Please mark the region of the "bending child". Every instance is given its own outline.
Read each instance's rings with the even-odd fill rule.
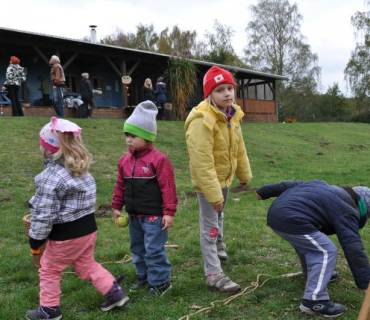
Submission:
[[[121,211],[124,206],[129,215],[130,247],[136,269],[137,281],[129,290],[133,292],[149,287],[145,299],[163,295],[172,288],[170,281],[171,271],[171,264],[167,258],[164,245],[168,240],[168,229],[172,227],[177,205],[176,189],[173,170],[170,160],[162,153],[154,148],[153,142],[157,133],[156,117],[158,110],[154,103],[150,101],[146,101],[139,104],[124,124],[124,130],[129,153],[122,156],[118,163],[118,174],[112,200],[112,207],[116,225],[118,217],[122,216]]]
[[[209,288],[223,292],[235,292],[240,290],[240,286],[234,282],[223,273],[220,260],[227,260],[226,245],[223,241],[223,229],[224,211],[230,186],[235,173],[243,187],[253,178],[241,130],[241,122],[244,115],[239,106],[234,103],[235,97],[235,84],[232,75],[227,71],[218,67],[214,66],[204,75],[203,88],[205,100],[191,111],[185,123],[187,145],[190,158],[190,166],[192,182],[197,192],[200,214],[200,240],[204,263],[205,274],[207,278],[206,284]]]
[[[300,308],[305,313],[322,315],[326,317],[336,317],[342,315],[346,309],[344,305],[330,301],[326,285],[331,281],[337,279],[339,275],[335,270],[338,248],[326,235],[336,234],[353,275],[358,288],[366,291],[370,278],[370,271],[369,262],[360,237],[359,229],[363,228],[369,216],[370,202],[370,189],[366,187],[341,187],[330,185],[320,179],[308,182],[296,181],[286,181],[264,186],[257,190],[257,199],[262,200],[277,197],[268,210],[267,219],[267,224],[274,232],[292,245],[298,255],[301,265],[303,277],[307,279],[305,290]]]
[[[60,297],[61,293],[60,284],[62,271],[72,264],[77,274],[83,279],[91,282],[95,288],[105,296],[106,300],[101,306],[102,311],[107,311],[113,308],[125,305],[129,300],[123,288],[118,285],[123,277],[116,281],[114,277],[94,259],[94,249],[97,236],[97,227],[94,215],[96,199],[96,185],[94,179],[88,172],[92,157],[82,143],[81,134],[82,129],[73,122],[52,117],[51,121],[40,130],[40,151],[45,161],[46,169],[35,177],[36,193],[29,202],[31,209],[31,223],[29,233],[29,241],[32,254],[40,254],[40,248],[48,238],[46,247],[41,259],[41,266],[39,270],[40,282],[40,305],[39,309],[26,312],[26,318],[31,320],[38,319],[52,319],[57,320],[63,318],[60,309]]]

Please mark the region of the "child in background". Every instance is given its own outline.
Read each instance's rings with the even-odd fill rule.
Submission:
[[[92,157],[82,143],[81,134],[82,129],[73,122],[52,117],[51,121],[40,130],[40,151],[45,160],[46,169],[35,177],[36,193],[29,202],[31,209],[31,223],[29,233],[29,242],[32,254],[40,254],[40,247],[48,239],[45,250],[41,259],[41,266],[39,270],[40,282],[40,306],[38,310],[27,311],[26,319],[62,319],[60,308],[60,284],[62,271],[72,264],[76,272],[82,279],[92,282],[93,286],[105,296],[106,300],[101,306],[102,311],[107,311],[113,308],[125,305],[129,300],[125,292],[118,283],[123,280],[122,276],[117,282],[112,275],[94,260],[94,248],[97,236],[97,227],[94,215],[96,199],[96,185],[94,179],[88,172]]]
[[[173,169],[170,161],[165,155],[154,148],[153,142],[156,136],[157,128],[156,123],[157,107],[150,101],[146,101],[139,104],[124,124],[124,130],[129,153],[125,154],[118,162],[118,174],[112,201],[112,207],[116,226],[118,217],[122,216],[120,211],[124,206],[129,215],[130,247],[136,269],[137,281],[130,289],[131,293],[151,286],[144,299],[163,295],[172,288],[170,281],[171,265],[166,257],[165,244],[168,240],[168,229],[172,227],[177,205],[176,189]]]
[[[204,75],[203,86],[205,100],[191,111],[185,123],[187,145],[190,158],[190,166],[192,182],[196,189],[200,212],[200,239],[207,285],[211,289],[223,292],[235,292],[239,290],[240,286],[228,278],[222,271],[220,260],[227,260],[226,246],[223,240],[223,229],[224,211],[229,191],[235,172],[241,185],[245,185],[251,180],[252,176],[250,165],[243,139],[240,123],[244,114],[234,102],[235,94],[235,84],[232,75],[227,71],[218,67],[214,66]]]

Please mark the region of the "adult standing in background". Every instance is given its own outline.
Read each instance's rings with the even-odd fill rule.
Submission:
[[[83,103],[84,104],[79,107],[79,118],[85,118],[87,117],[91,119],[94,106],[94,101],[92,85],[90,80],[89,79],[89,74],[87,73],[82,73],[81,76],[82,76],[81,87],[81,96]]]
[[[22,82],[26,81],[26,76],[24,70],[24,68],[20,66],[20,59],[15,56],[10,56],[10,63],[7,69],[6,74],[6,79],[1,91],[9,91],[9,99],[11,100],[12,108],[12,116],[24,116],[21,104],[19,100],[18,92]]]
[[[147,78],[144,83],[144,85],[142,88],[142,100],[145,101],[149,100],[155,103],[155,99],[154,92],[151,79],[149,78]]]
[[[42,98],[43,106],[49,106],[50,96],[50,91],[49,86],[47,82],[44,78],[45,77],[40,76],[39,75],[38,80],[40,83],[40,88],[37,90],[40,90],[42,94]]]
[[[163,77],[159,77],[157,81],[155,93],[156,97],[156,102],[158,109],[158,119],[161,120],[165,120],[165,110],[166,96],[167,92],[166,85],[164,82],[164,81]]]
[[[54,55],[53,55],[50,60],[51,70],[50,76],[51,82],[53,86],[53,103],[57,116],[63,118],[64,116],[63,89],[63,88],[65,84],[65,77],[63,69],[61,65],[60,64],[60,60],[58,56]]]

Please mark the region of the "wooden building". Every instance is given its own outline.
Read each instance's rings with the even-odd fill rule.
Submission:
[[[49,61],[52,55],[59,56],[66,75],[66,89],[65,95],[77,96],[80,91],[81,73],[86,72],[90,73],[90,79],[96,92],[95,97],[95,103],[98,109],[94,111],[94,117],[107,118],[125,118],[128,110],[132,110],[141,100],[141,89],[146,78],[151,78],[153,83],[162,75],[168,66],[169,55],[155,53],[66,38],[4,28],[0,28],[0,86],[4,83],[6,70],[10,56],[14,55],[20,58],[22,67],[27,69],[27,81],[23,84],[21,92],[21,100],[29,107],[24,108],[25,115],[43,115],[48,116],[54,114],[53,107],[40,105],[41,93],[38,89],[40,85],[37,79],[39,75],[49,81],[50,68]],[[237,102],[243,109],[245,113],[244,122],[277,122],[277,114],[275,90],[276,81],[288,79],[283,76],[268,74],[230,66],[218,65],[233,73],[238,82]],[[190,98],[190,103],[196,105],[203,99],[202,92],[202,77],[213,64],[208,62],[192,60],[200,72],[199,85],[194,96]],[[122,76],[130,76],[133,81],[125,86],[122,82]],[[3,115],[11,114],[10,107],[3,104],[2,109]],[[66,117],[76,116],[76,110],[66,110]]]

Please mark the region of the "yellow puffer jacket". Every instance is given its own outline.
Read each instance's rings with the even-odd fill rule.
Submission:
[[[230,187],[235,173],[241,183],[247,183],[251,180],[252,176],[250,165],[243,139],[240,123],[244,115],[239,106],[232,104],[235,112],[229,122],[224,113],[204,100],[196,107],[192,109],[185,123],[186,137],[187,144],[190,160],[190,167],[192,182],[197,191],[204,194],[207,201],[213,205],[221,204],[224,201],[222,193],[222,188]]]

